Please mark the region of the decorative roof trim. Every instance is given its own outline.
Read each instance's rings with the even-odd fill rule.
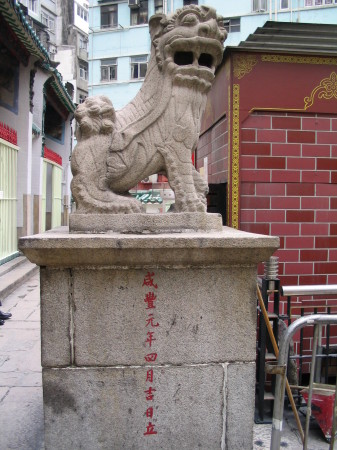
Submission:
[[[16,4],[14,0],[0,0],[0,12],[5,20],[19,39],[21,43],[27,50],[30,54],[36,56],[40,61],[40,66],[45,70],[50,73],[52,79],[50,83],[57,96],[68,111],[73,113],[75,110],[75,106],[64,85],[63,84],[61,74],[56,69],[52,67],[52,62],[46,49],[42,44],[34,30],[27,21],[23,12],[18,4]]]
[[[28,51],[31,54],[35,56],[40,59],[50,61],[49,55],[46,49],[42,44],[37,35],[33,29],[27,21],[23,12],[18,4],[16,4],[14,0],[0,0],[0,10],[5,20],[10,26],[13,30],[22,44]]]
[[[72,100],[63,83],[62,76],[58,71],[49,64],[44,63],[40,66],[52,75],[46,82],[45,85],[49,85],[53,90],[63,105],[69,112],[74,113],[76,107]]]
[[[40,136],[41,134],[41,130],[34,122],[32,125],[32,131],[35,136]]]

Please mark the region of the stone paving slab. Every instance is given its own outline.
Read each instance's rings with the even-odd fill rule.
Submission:
[[[43,441],[43,419],[42,396],[42,387],[15,387],[11,386],[6,396],[2,400],[0,404],[1,429],[0,438],[0,449],[31,450],[39,450],[44,448]]]
[[[2,300],[1,310],[12,313],[12,318],[6,321],[4,325],[0,327],[0,416],[1,420],[0,449],[9,450],[44,450],[42,385],[41,364],[39,306],[40,301],[39,282],[39,274],[35,271],[34,275]]]

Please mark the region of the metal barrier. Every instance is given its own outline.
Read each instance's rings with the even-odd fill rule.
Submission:
[[[283,422],[284,403],[286,380],[286,372],[290,342],[294,334],[299,330],[308,325],[314,325],[314,336],[312,358],[307,406],[307,413],[305,425],[305,432],[303,445],[303,449],[307,450],[308,440],[309,422],[311,414],[311,404],[313,385],[313,379],[315,371],[315,361],[319,330],[322,325],[337,324],[337,314],[333,315],[329,315],[313,314],[315,315],[306,316],[298,319],[289,326],[280,344],[278,360],[278,364],[276,368],[276,377],[275,396],[273,414],[271,443],[270,450],[280,450],[280,445]],[[337,395],[335,395],[334,418],[331,436],[330,449],[333,449],[336,429],[336,403]],[[285,295],[299,295],[297,290],[290,294],[285,293]],[[329,292],[324,292],[324,294],[331,294],[330,289]],[[313,294],[304,294],[308,296]],[[328,286],[324,286],[326,290]]]
[[[337,295],[337,285],[332,284],[328,285],[314,285],[292,286],[287,286],[281,287],[280,291],[281,295],[287,297],[287,310],[286,315],[287,317],[288,327],[296,318],[305,316],[307,310],[311,311],[307,314],[337,314],[337,304],[332,304],[331,301],[325,305],[319,300],[315,304],[315,297],[324,295]],[[316,365],[315,382],[323,375],[322,368],[324,372],[325,384],[328,384],[329,374],[329,361],[337,356],[329,352],[336,353],[336,345],[331,345],[330,340],[330,325],[327,325],[325,331],[325,347],[322,343],[322,332],[319,334],[317,356],[318,360]],[[302,386],[303,372],[303,365],[312,357],[309,355],[304,355],[305,351],[304,346],[304,332],[302,328],[300,332],[299,349],[297,348],[296,356],[290,356],[289,360],[296,359],[299,361],[298,376],[298,384]],[[306,301],[301,304],[292,302],[291,297],[302,297],[305,296],[312,296],[313,298],[307,306]],[[294,316],[293,311],[299,311],[300,315]],[[325,348],[325,354],[323,354]]]

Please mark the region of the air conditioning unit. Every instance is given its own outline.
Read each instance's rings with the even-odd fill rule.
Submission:
[[[140,6],[140,0],[128,0],[128,6],[132,9],[139,8]]]

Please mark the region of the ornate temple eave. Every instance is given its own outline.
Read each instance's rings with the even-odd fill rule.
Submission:
[[[12,0],[0,0],[0,13],[5,21],[13,31],[19,40],[21,44],[29,53],[41,60],[50,61],[48,52],[42,44],[32,27],[28,23],[20,7]]]
[[[59,102],[61,103],[63,108],[65,108],[68,113],[74,113],[76,107],[73,102],[66,89],[62,82],[62,78],[60,73],[55,69],[50,66],[47,70],[51,73],[51,77],[47,81],[46,83],[50,89],[52,89]]]

